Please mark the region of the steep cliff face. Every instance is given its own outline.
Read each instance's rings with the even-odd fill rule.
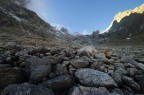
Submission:
[[[143,23],[144,25],[144,4],[140,5],[142,6],[139,6],[132,10],[127,10],[123,12],[119,12],[119,13],[115,15],[114,19],[108,28],[110,32],[114,32],[121,29],[126,28],[128,29],[126,30],[130,30],[127,28],[131,28],[135,25],[138,25],[139,27],[136,28],[138,29],[139,28],[141,31],[144,26]],[[135,30],[134,28],[133,32]]]
[[[114,19],[110,25],[108,29],[108,32],[102,35],[105,40],[102,42],[107,43],[113,44],[126,45],[144,45],[143,43],[144,41],[144,4],[142,4],[142,5],[132,10],[128,10],[123,12],[118,13],[114,18]]]

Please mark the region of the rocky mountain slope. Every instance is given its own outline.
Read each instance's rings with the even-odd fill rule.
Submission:
[[[0,36],[1,42],[3,41],[4,43],[8,42],[8,38],[9,40],[10,38],[9,42],[10,41],[14,41],[20,44],[35,44],[35,42],[39,42],[36,44],[40,44],[40,46],[41,46],[43,42],[43,45],[47,43],[53,42],[53,44],[57,43],[57,44],[62,42],[62,43],[67,41],[63,39],[68,35],[68,34],[63,31],[59,30],[58,30],[52,26],[48,23],[47,23],[40,18],[35,12],[31,11],[26,8],[25,9],[25,4],[29,2],[29,0],[0,0],[1,4],[0,2]],[[57,42],[58,41],[60,42]]]
[[[138,7],[133,10],[129,10],[122,12],[119,13],[115,16],[114,21],[113,20],[111,27],[110,25],[109,33],[107,35],[109,36],[107,36],[110,40],[110,42],[115,41],[112,43],[128,44],[139,45],[143,45],[144,37],[144,4],[142,4],[142,5]]]
[[[127,10],[123,12],[119,12],[119,13],[115,15],[114,19],[108,28],[109,29],[111,30],[109,31],[114,31],[114,29],[115,25],[114,25],[116,22],[120,24],[120,23],[124,22],[123,23],[127,21],[125,20],[126,21],[121,21],[126,17],[128,17],[129,16],[132,20],[131,15],[136,14],[140,14],[140,15],[144,13],[144,4],[141,5],[132,10]],[[140,26],[141,28],[144,27],[142,23]],[[120,27],[123,28],[125,27]],[[133,16],[133,18],[134,18],[134,17]],[[135,18],[136,18],[136,17],[135,16]]]

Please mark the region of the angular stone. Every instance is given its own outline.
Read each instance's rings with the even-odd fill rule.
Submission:
[[[61,75],[66,74],[68,73],[67,69],[66,64],[57,64],[54,69],[54,73],[57,75]]]
[[[95,87],[88,87],[80,86],[76,86],[72,88],[71,88],[68,95],[113,95],[115,94],[111,94],[106,88],[102,87],[97,88]]]
[[[59,76],[53,79],[49,80],[46,81],[40,84],[41,86],[55,90],[64,90],[68,88],[72,87],[73,83],[73,81],[69,75],[63,75]]]
[[[113,88],[111,87],[116,87],[117,85],[113,79],[107,74],[99,71],[87,68],[83,69],[79,69],[75,72],[75,76],[79,82],[83,85],[90,87],[108,87]]]
[[[124,68],[117,68],[119,69],[115,70],[115,73],[117,73],[122,76],[125,75],[129,74],[128,73]]]
[[[123,84],[121,76],[117,73],[114,73],[112,77],[113,77],[114,81],[120,86],[124,85]]]
[[[87,57],[80,57],[82,58],[78,58],[70,60],[70,64],[76,68],[84,68],[88,66],[89,65],[89,61]]]
[[[0,90],[9,85],[10,84],[20,83],[23,82],[27,81],[26,75],[24,73],[23,74],[19,68],[3,68],[5,69],[0,69]]]

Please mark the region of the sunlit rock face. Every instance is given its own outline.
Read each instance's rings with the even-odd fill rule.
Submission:
[[[130,15],[135,13],[138,14],[143,14],[144,12],[144,4],[140,5],[142,6],[139,6],[132,10],[127,10],[123,12],[119,12],[119,13],[115,15],[114,19],[110,25],[107,30],[111,29],[113,26],[115,22],[120,23],[122,19],[126,17],[126,16],[130,16]]]

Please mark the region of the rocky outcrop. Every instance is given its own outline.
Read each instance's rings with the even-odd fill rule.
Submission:
[[[2,93],[1,95],[54,95],[53,91],[47,88],[43,88],[38,86],[27,83],[22,83],[24,84],[12,84],[5,88]]]

